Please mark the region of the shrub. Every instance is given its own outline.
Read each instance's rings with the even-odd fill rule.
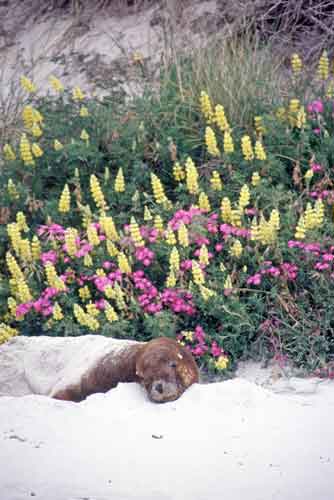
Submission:
[[[32,97],[24,112],[25,131],[18,144],[4,147],[1,238],[4,244],[1,301],[3,320],[0,332],[4,340],[19,330],[21,334],[77,335],[87,333],[146,339],[161,335],[176,337],[192,351],[205,370],[231,370],[237,360],[248,355],[274,357],[282,362],[289,359],[308,369],[322,368],[333,360],[333,314],[331,310],[334,251],[332,206],[333,112],[333,78],[329,76],[327,55],[323,54],[315,79],[306,86],[299,59],[294,56],[289,93],[277,101],[269,100],[259,116],[258,101],[247,110],[247,117],[235,126],[222,103],[212,101],[206,91],[180,96],[175,80],[169,79],[158,95],[148,92],[125,105],[85,98],[78,89],[68,93],[53,79],[56,97],[34,99],[32,82],[22,80]],[[42,134],[36,139],[37,126]]]

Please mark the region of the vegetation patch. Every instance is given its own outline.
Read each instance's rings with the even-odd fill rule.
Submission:
[[[332,307],[334,270],[333,178],[334,132],[332,63],[324,50],[311,80],[298,54],[292,54],[289,75],[280,83],[272,78],[279,62],[269,58],[260,45],[229,41],[223,48],[225,59],[214,64],[207,51],[191,58],[184,56],[161,71],[158,92],[147,86],[142,95],[127,101],[113,95],[102,100],[85,95],[79,87],[66,90],[55,76],[50,79],[50,95],[38,99],[34,83],[23,75],[20,81],[26,96],[21,103],[21,121],[16,124],[16,135],[2,134],[0,234],[1,241],[0,340],[5,341],[14,334],[67,336],[89,333],[146,340],[162,335],[175,337],[192,351],[204,371],[226,373],[234,368],[236,360],[250,356],[294,363],[306,370],[329,371],[334,359],[334,311]],[[196,65],[195,60],[211,62]]]

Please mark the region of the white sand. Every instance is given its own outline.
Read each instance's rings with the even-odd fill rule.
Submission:
[[[96,394],[80,404],[56,401],[43,396],[0,397],[0,500],[18,500],[32,498],[44,500],[175,500],[330,500],[334,498],[334,440],[333,425],[334,403],[334,382],[302,381],[298,391],[298,384],[277,394],[241,377],[254,378],[254,365],[249,365],[237,379],[213,384],[193,386],[176,402],[159,405],[149,402],[142,388],[135,384],[122,384],[105,394]]]

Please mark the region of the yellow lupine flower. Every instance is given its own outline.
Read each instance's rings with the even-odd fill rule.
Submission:
[[[7,225],[7,233],[9,237],[11,244],[11,245],[16,253],[17,254],[19,254],[20,248],[21,235],[19,225],[16,223],[11,223]]]
[[[230,130],[230,127],[227,119],[225,114],[225,110],[223,106],[219,104],[215,106],[215,121],[221,132],[225,132]]]
[[[180,164],[179,162],[175,162],[173,166],[173,173],[174,179],[178,182],[179,182],[185,179],[185,173],[183,168]]]
[[[224,153],[226,154],[233,153],[234,151],[234,146],[232,137],[230,132],[229,131],[225,131],[224,134],[224,141],[223,145]]]
[[[129,262],[127,258],[123,252],[119,252],[117,256],[118,266],[121,272],[127,274],[131,273],[132,271]]]
[[[200,249],[199,258],[199,263],[205,265],[205,266],[209,265],[209,253],[206,245],[204,244],[203,244]]]
[[[300,101],[297,99],[291,99],[289,102],[289,112],[295,114],[297,113],[300,107]]]
[[[267,159],[266,154],[262,144],[258,139],[255,144],[255,155],[256,159],[263,161]]]
[[[68,213],[70,210],[70,202],[71,200],[69,187],[66,183],[61,194],[58,205],[58,211],[61,213]]]
[[[208,95],[205,91],[201,91],[200,98],[200,105],[201,111],[207,122],[209,123],[213,122],[214,118],[214,114],[209,96]]]
[[[222,200],[221,205],[221,216],[224,222],[229,223],[231,222],[232,218],[232,210],[231,203],[228,197],[224,197]]]
[[[320,80],[324,81],[328,79],[329,75],[329,62],[328,55],[326,50],[324,50],[320,58],[318,66],[317,75]]]
[[[97,178],[93,173],[90,177],[90,188],[91,194],[97,207],[98,208],[102,210],[106,209],[106,202],[99,182]]]
[[[114,188],[116,192],[124,192],[125,190],[125,182],[122,168],[120,167],[117,173],[115,180]]]
[[[41,247],[40,242],[37,236],[35,234],[32,239],[31,248],[32,256],[33,260],[37,261],[40,259],[41,251]]]
[[[154,218],[154,228],[160,233],[162,233],[164,229],[163,221],[161,216],[160,215],[156,215]]]
[[[62,149],[64,148],[62,147],[64,147],[62,143],[56,139],[54,141],[54,150],[58,151]]]
[[[87,305],[86,303],[86,308],[87,314],[91,315],[89,316],[94,316],[94,317],[99,315],[100,313],[99,309],[98,309],[94,303],[90,301]]]
[[[122,310],[126,308],[126,304],[124,298],[124,294],[119,284],[116,282],[114,286],[115,294],[115,298],[117,307]]]
[[[156,174],[152,173],[151,174],[151,184],[155,200],[157,204],[161,204],[166,203],[167,199],[166,195],[165,194],[163,186],[160,180]]]
[[[199,190],[198,179],[198,173],[195,165],[190,157],[188,157],[186,161],[185,168],[186,166],[186,182],[187,188],[190,194],[198,194]]]
[[[72,228],[67,228],[65,232],[65,240],[66,250],[68,254],[72,257],[76,255],[75,254],[78,250],[76,242],[76,240],[78,236],[76,229]]]
[[[58,290],[65,290],[66,286],[62,279],[58,276],[56,270],[54,266],[51,262],[46,262],[44,267],[45,269],[46,278],[49,285],[50,286],[55,288]]]
[[[117,321],[119,318],[117,313],[113,307],[108,303],[107,304],[104,310],[105,315],[108,321],[111,322]]]
[[[75,317],[79,324],[86,325],[86,314],[82,307],[77,304],[74,304],[73,308],[73,312]]]
[[[176,247],[174,246],[170,254],[169,261],[169,265],[171,269],[175,272],[177,272],[179,271],[180,263],[180,258],[179,253]]]
[[[35,122],[34,122],[31,128],[31,131],[34,137],[39,138],[42,134],[42,130],[39,125]]]
[[[83,259],[84,265],[86,267],[92,267],[93,265],[93,260],[90,254],[86,254],[84,257],[84,261]]]
[[[141,247],[145,246],[145,243],[140,233],[140,229],[134,217],[131,217],[130,226],[130,231],[131,237],[136,247]]]
[[[174,270],[170,270],[170,271],[167,277],[166,282],[166,288],[171,288],[175,287],[176,283],[176,277],[173,271]]]
[[[220,151],[217,145],[217,142],[215,134],[212,128],[208,126],[207,126],[205,130],[205,141],[209,154],[213,156],[218,156],[220,155]]]
[[[205,280],[203,272],[199,264],[199,263],[194,260],[192,260],[192,275],[194,283],[199,286],[204,284],[205,282]]]
[[[313,178],[314,174],[314,173],[312,169],[308,169],[305,174],[304,176],[305,180],[311,180]]]
[[[21,239],[19,243],[19,251],[21,259],[25,261],[31,262],[32,260],[31,245],[29,240],[27,239]]]
[[[88,132],[84,129],[81,131],[80,138],[81,140],[85,141],[88,146],[90,136],[89,136]]]
[[[169,227],[168,227],[165,233],[165,240],[167,244],[172,246],[176,244],[177,241],[173,230]]]
[[[187,228],[183,222],[182,221],[178,229],[178,236],[179,244],[183,247],[188,247],[189,245],[189,239],[188,232]]]
[[[228,275],[225,280],[223,286],[224,290],[229,290],[233,288],[232,281],[230,275]]]
[[[29,165],[34,166],[35,164],[31,151],[31,147],[28,139],[27,138],[26,134],[22,134],[20,142],[20,151],[21,159],[23,160],[24,164],[28,166]]]
[[[250,161],[254,159],[254,154],[252,146],[250,137],[248,135],[244,135],[241,140],[241,145],[242,151],[244,158],[246,161]]]
[[[307,230],[310,230],[316,227],[317,227],[317,216],[311,204],[312,203],[307,203],[306,208],[304,215],[305,226]]]
[[[87,107],[85,106],[81,106],[79,114],[82,117],[87,117],[89,116],[89,112]]]
[[[317,221],[317,227],[319,227],[323,224],[324,218],[324,204],[323,202],[320,198],[316,200],[314,207],[315,217]]]
[[[297,128],[301,129],[305,126],[306,122],[306,115],[304,106],[301,106],[297,113],[296,120],[296,124]]]
[[[298,75],[302,70],[302,61],[300,57],[297,53],[293,53],[291,57],[291,65],[292,71],[294,75]]]
[[[250,200],[250,192],[247,184],[244,184],[241,189],[240,192],[238,205],[241,211],[249,204]]]
[[[49,81],[51,86],[56,92],[60,93],[64,91],[64,87],[60,80],[53,75],[52,74],[49,78]]]
[[[34,122],[33,107],[30,105],[25,105],[22,112],[22,117],[24,124],[25,128],[30,129],[32,128]]]
[[[153,218],[151,213],[148,207],[146,205],[144,208],[144,213],[143,217],[145,222],[152,220]]]
[[[35,84],[28,78],[24,76],[21,76],[20,81],[21,87],[26,91],[29,93],[35,93],[37,89]]]
[[[117,256],[119,252],[119,251],[113,242],[107,239],[106,242],[106,247],[108,252],[111,257]]]
[[[220,355],[214,363],[216,369],[219,370],[223,370],[227,368],[229,361],[228,357],[225,355]]]
[[[42,115],[37,109],[33,108],[33,117],[34,123],[41,124],[42,124],[43,120],[43,116]]]
[[[271,212],[269,220],[269,223],[273,225],[276,231],[279,231],[280,227],[280,215],[278,210],[277,209],[273,209]]]
[[[43,155],[43,151],[40,146],[36,143],[33,143],[31,147],[32,152],[35,157],[37,158],[42,156]]]
[[[211,188],[215,191],[221,191],[222,189],[222,181],[221,181],[219,172],[215,170],[214,172],[213,170],[210,180]]]
[[[199,196],[198,205],[199,203],[199,208],[203,210],[208,212],[211,210],[211,206],[207,194],[202,191]]]
[[[80,87],[79,86],[75,86],[72,91],[72,97],[74,101],[79,101],[83,100],[85,96],[84,95]]]
[[[261,178],[258,172],[254,172],[252,175],[251,182],[252,186],[256,187],[261,181]]]
[[[103,231],[108,239],[114,242],[120,241],[119,240],[119,235],[116,228],[113,218],[110,216],[104,216],[100,217],[99,222]]]
[[[24,279],[18,279],[17,282],[17,295],[22,304],[23,303],[31,301],[32,299],[33,298],[28,285]]]
[[[15,160],[16,158],[16,156],[11,146],[8,143],[4,145],[3,150],[4,156],[6,160],[11,161]]]
[[[16,281],[23,280],[24,280],[24,275],[19,266],[14,256],[9,252],[7,252],[6,255],[6,263],[9,271],[11,275]]]
[[[19,199],[20,196],[14,183],[12,179],[11,178],[8,180],[7,187],[8,193],[11,199],[15,200]]]
[[[258,240],[263,244],[272,244],[276,241],[277,237],[277,219],[273,218],[268,221],[263,217],[265,216],[261,216],[260,221],[258,228]],[[255,239],[254,234],[253,235],[253,239]]]
[[[8,311],[9,309],[10,315],[14,318],[16,318],[16,313],[17,301],[12,297],[8,297],[7,301],[8,307]]]
[[[241,242],[238,240],[236,240],[231,247],[229,252],[231,256],[238,258],[240,257],[243,251],[243,248]]]
[[[91,294],[89,289],[87,285],[84,286],[79,288],[78,291],[79,296],[83,301],[87,300],[91,298]]]
[[[260,116],[255,116],[254,119],[254,124],[255,130],[257,135],[260,136],[265,133],[265,129],[262,122],[262,117]]]
[[[255,217],[253,218],[251,225],[251,240],[254,241],[259,241],[260,239],[260,231],[259,226]]]
[[[22,211],[18,211],[16,215],[16,221],[18,225],[20,230],[26,232],[30,229],[29,228],[26,221],[26,218],[23,212]]]
[[[96,228],[95,225],[91,224],[87,227],[87,238],[90,244],[94,246],[96,246],[100,245],[100,241],[101,242]]]
[[[19,334],[18,330],[9,326],[4,323],[0,323],[0,344],[4,343],[5,342],[10,339],[10,338]]]
[[[326,93],[326,97],[330,99],[332,99],[334,96],[334,81],[332,80],[330,80],[327,87]]]
[[[201,285],[199,286],[200,292],[202,297],[205,302],[207,301],[212,297],[217,295],[216,292],[208,288],[203,285]]]
[[[52,316],[55,321],[60,321],[64,316],[61,308],[59,304],[56,302],[54,305],[52,313]]]
[[[305,216],[301,215],[298,222],[297,227],[296,225],[295,236],[294,234],[295,239],[304,239],[306,235],[306,229],[304,217]]]

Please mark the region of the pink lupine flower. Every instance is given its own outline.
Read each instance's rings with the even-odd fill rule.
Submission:
[[[33,302],[31,301],[32,302],[28,302],[20,304],[16,307],[16,317],[19,318],[23,317],[26,314],[30,311],[33,306]]]
[[[218,345],[216,341],[213,341],[211,347],[211,354],[215,357],[219,357],[223,352],[223,350]]]
[[[314,266],[315,269],[318,270],[325,270],[330,268],[330,265],[327,263],[317,262]]]
[[[52,224],[48,225],[40,225],[37,230],[37,235],[42,235],[46,234],[49,239],[63,239],[65,231],[65,230],[61,225],[55,224]]]
[[[57,260],[58,259],[57,254],[55,251],[51,250],[52,251],[45,252],[41,254],[40,259],[44,266],[47,262],[53,263],[51,264],[56,264]]]
[[[311,166],[311,170],[315,173],[320,172],[324,170],[322,166],[319,164],[312,163]]]
[[[222,251],[224,247],[223,243],[217,243],[215,246],[215,248],[216,252],[220,252]]]
[[[323,261],[328,262],[330,262],[334,260],[334,255],[329,253],[324,253],[322,256]]]
[[[307,109],[308,112],[311,113],[323,113],[324,109],[324,108],[323,104],[321,100],[317,99],[308,104]]]
[[[205,337],[205,333],[203,329],[200,325],[198,325],[195,327],[194,334],[194,338],[199,342],[204,342]]]
[[[248,278],[246,283],[248,284],[246,285],[257,285],[261,284],[262,278],[260,273],[256,273],[256,274]]]

